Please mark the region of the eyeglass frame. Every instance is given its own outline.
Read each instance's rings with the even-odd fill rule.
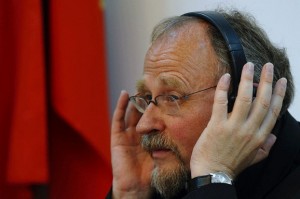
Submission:
[[[203,89],[187,94],[183,96],[179,97],[175,95],[169,95],[161,94],[163,95],[158,95],[152,100],[153,99],[149,100],[145,99],[145,96],[139,96],[139,94],[132,96],[129,97],[129,101],[132,102],[135,107],[139,112],[143,114],[146,110],[147,107],[152,103],[158,107],[158,103],[156,99],[159,97],[164,96],[168,96],[174,98],[174,100],[178,101],[179,100],[183,100],[181,99],[187,100],[191,95],[199,93],[213,88],[214,88],[218,87],[216,86],[217,85],[213,86]],[[143,109],[141,107],[137,107],[138,104],[133,102],[131,99],[135,99],[133,100],[136,101],[135,98],[137,98],[138,97],[143,100],[145,101],[147,105],[143,111],[142,113],[139,109],[139,108]],[[176,103],[179,109],[179,105],[176,101]],[[173,97],[176,96],[177,98]]]

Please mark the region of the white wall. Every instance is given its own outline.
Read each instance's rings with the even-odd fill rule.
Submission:
[[[106,0],[106,24],[107,36],[109,76],[111,111],[113,110],[121,89],[125,89],[134,95],[136,80],[141,77],[143,65],[143,61],[145,53],[149,44],[150,35],[153,27],[163,18],[176,15],[180,15],[186,12],[213,9],[217,7],[222,7],[229,8],[233,7],[251,13],[257,20],[267,33],[272,41],[279,45],[287,48],[287,52],[289,56],[296,87],[296,97],[289,111],[300,121],[300,81],[299,77],[300,73],[300,13],[300,1],[296,0],[283,1],[281,0],[250,0],[246,1],[242,0],[205,0],[111,0]]]

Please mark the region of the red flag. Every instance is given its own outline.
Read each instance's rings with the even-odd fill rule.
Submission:
[[[45,76],[42,16],[41,4],[40,0],[8,1],[0,0],[0,57],[1,63],[0,91],[1,95],[0,102],[0,145],[1,149],[0,168],[0,198],[31,198],[30,185],[34,183],[45,183],[48,178],[47,168],[46,121]]]
[[[80,1],[76,0],[56,0],[48,1],[34,0],[0,0],[0,58],[1,62],[0,93],[0,195],[0,199],[28,199],[32,197],[31,184],[48,184],[50,198],[61,199],[92,198],[104,198],[111,184],[111,177],[109,147],[109,132],[107,84],[105,62],[104,27],[103,11],[99,6],[97,0]]]
[[[110,158],[109,151],[109,130],[107,84],[105,62],[104,23],[103,10],[100,9],[98,0],[90,0],[86,1],[78,0],[51,0],[49,5],[50,41],[50,63],[51,73],[50,78],[51,86],[51,101],[54,110],[52,116],[52,128],[50,133],[51,141],[50,150],[51,158],[51,198],[104,198],[111,184]]]

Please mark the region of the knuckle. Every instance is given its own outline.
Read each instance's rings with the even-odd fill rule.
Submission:
[[[261,136],[256,136],[256,139],[257,147],[259,147],[263,145],[265,141],[265,137]]]
[[[259,138],[257,132],[258,132],[258,128],[252,125],[244,125],[242,126],[238,129],[240,133],[238,134],[242,140],[244,140],[246,142],[258,142],[257,138],[258,139]]]
[[[280,113],[281,109],[280,107],[273,107],[271,108],[271,112],[273,116],[273,117],[278,118]]]
[[[285,95],[285,89],[280,87],[277,89],[275,89],[274,94],[281,97],[283,99]]]
[[[268,110],[270,106],[270,101],[264,98],[260,98],[259,101],[262,106],[263,109]]]
[[[220,97],[215,99],[215,103],[223,105],[227,105],[228,103],[228,99],[224,97]]]
[[[269,83],[267,84],[272,85],[273,81],[273,77],[271,76],[269,76],[264,79],[266,83]]]
[[[246,96],[241,96],[237,98],[239,101],[249,104],[252,103],[252,97]]]
[[[227,92],[228,88],[228,86],[221,84],[219,85],[218,86],[218,90],[224,91]]]
[[[248,143],[252,140],[253,140],[253,133],[251,132],[252,133],[248,133],[244,135],[243,136],[243,140]]]
[[[239,124],[235,124],[235,125],[231,127],[231,131],[241,140],[247,139],[251,139],[252,135],[252,134],[248,132],[250,132],[248,127],[244,125]]]

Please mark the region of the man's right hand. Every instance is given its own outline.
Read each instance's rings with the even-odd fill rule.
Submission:
[[[126,91],[122,91],[119,98],[112,120],[111,137],[111,153],[112,159],[113,181],[113,198],[149,198],[151,193],[150,183],[151,179],[151,172],[153,168],[153,163],[150,155],[141,148],[140,141],[140,136],[136,132],[136,125],[140,119],[141,115],[132,104],[128,104],[128,94]]]

